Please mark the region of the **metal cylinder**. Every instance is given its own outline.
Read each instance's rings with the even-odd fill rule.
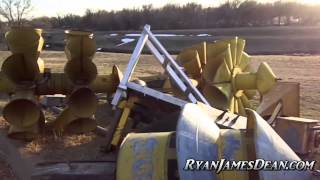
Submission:
[[[15,126],[11,124],[8,132],[8,136],[11,138],[22,140],[24,140],[29,141],[33,139],[40,133],[40,129],[41,125],[45,123],[45,118],[43,112],[40,113],[40,119],[39,117],[38,123],[36,123],[29,127],[24,128]]]
[[[74,115],[80,118],[86,118],[92,116],[95,112],[97,108],[98,103],[97,98],[94,92],[89,88],[85,87],[81,87],[81,88],[76,89],[70,96],[68,99],[68,105],[70,109],[71,113],[76,114]]]
[[[72,83],[79,85],[85,84],[85,85],[89,84],[94,81],[97,75],[97,69],[95,64],[90,61],[78,62],[80,61],[70,61],[65,65],[65,69],[64,70],[67,76]]]
[[[65,32],[66,36],[65,43],[66,41],[65,52],[69,61],[67,63],[64,70],[67,76],[72,83],[79,85],[85,85],[89,84],[96,78],[97,74],[97,69],[95,65],[92,61],[94,55],[96,51],[96,44],[92,33],[88,32],[80,31],[73,31],[67,30]]]
[[[41,110],[34,95],[32,90],[29,90],[23,91],[22,90],[17,92],[14,96],[12,101],[11,101],[4,107],[3,112],[3,116],[7,122],[8,121],[11,125],[18,127],[24,128],[32,126],[36,123],[37,123],[40,117],[40,114]]]
[[[67,132],[76,133],[83,133],[92,131],[96,129],[97,125],[97,124],[96,120],[92,117],[93,118],[81,118],[75,119],[67,125],[65,129]]]
[[[93,57],[96,51],[96,44],[94,40],[94,36],[93,33],[85,31],[80,31],[66,30],[65,33],[66,37],[65,42],[66,43],[65,50],[68,60],[73,61],[77,61],[92,60]]]
[[[20,84],[26,82],[34,83],[34,82],[40,78],[40,73],[44,71],[44,64],[43,60],[39,58],[35,61],[28,61],[23,54],[13,54],[7,58],[2,65],[1,69],[3,73],[7,78],[9,80],[16,84]]]
[[[96,129],[97,124],[94,118],[93,119],[93,115],[84,118],[80,118],[75,114],[71,112],[69,106],[62,111],[62,112],[57,118],[53,124],[53,128],[55,131],[56,132],[61,135],[65,131],[73,133],[83,133],[92,131],[95,129]]]

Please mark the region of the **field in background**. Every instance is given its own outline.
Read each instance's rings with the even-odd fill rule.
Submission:
[[[199,29],[187,30],[153,30],[153,33],[159,35],[157,37],[170,53],[177,53],[182,49],[191,45],[204,41],[211,42],[220,39],[224,39],[238,36],[247,39],[247,52],[251,54],[265,55],[269,54],[273,55],[278,54],[320,54],[320,26],[308,27],[290,26],[288,27],[260,27],[238,28]],[[130,53],[134,47],[141,31],[113,31],[109,32],[103,31],[94,32],[96,38],[98,51],[107,52],[123,52]],[[64,35],[63,30],[45,30],[45,37],[47,45],[47,50],[63,50],[64,46]],[[119,46],[124,41],[132,41],[132,42]],[[4,42],[2,38],[2,48],[4,51]]]
[[[256,68],[262,61],[268,62],[271,67],[277,76],[285,81],[299,82],[301,90],[301,116],[303,117],[319,119],[320,115],[320,75],[319,71],[320,67],[320,56],[296,56],[274,55],[268,55],[266,56],[252,56],[252,65]],[[110,73],[112,67],[115,63],[122,71],[124,71],[131,54],[113,53],[97,53],[94,60],[98,68],[99,73],[102,74]],[[159,74],[163,72],[161,66],[157,62],[152,55],[143,55],[136,69],[134,76],[137,77]],[[45,61],[47,67],[52,68],[54,72],[62,72],[64,64],[66,60],[65,54],[63,52],[53,51],[45,51],[40,55]],[[0,54],[0,59],[3,60],[10,53],[1,51]]]

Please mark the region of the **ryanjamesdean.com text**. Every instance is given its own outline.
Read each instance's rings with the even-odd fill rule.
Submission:
[[[271,171],[283,171],[281,170],[289,171],[298,170],[300,171],[313,170],[316,164],[316,161],[270,161],[262,159],[260,159],[249,161],[233,161],[222,159],[218,161],[207,161],[191,159],[188,159],[185,164],[184,170],[189,171],[216,171],[214,172],[219,173],[222,171],[235,171],[233,170],[242,171],[258,170]]]

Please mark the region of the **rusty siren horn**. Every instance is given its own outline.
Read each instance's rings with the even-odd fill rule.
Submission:
[[[18,127],[11,124],[8,132],[8,137],[16,139],[24,140],[29,141],[35,138],[40,132],[40,128],[44,125],[45,121],[44,113],[41,110],[40,115],[38,122],[29,127],[25,128]]]
[[[95,44],[93,33],[84,31],[80,31],[66,30],[65,33],[66,37],[65,42],[66,43],[65,50],[66,55],[69,61],[74,61],[72,60],[80,61],[84,61],[84,59],[87,59],[92,60],[93,57],[96,51],[96,42]]]
[[[18,83],[26,81],[35,81],[44,70],[44,64],[43,60],[39,58],[40,53],[42,49],[44,42],[42,35],[42,29],[35,29],[27,27],[14,27],[6,33],[5,38],[7,42],[9,48],[12,53],[12,55],[7,58],[4,62],[1,69],[8,78],[10,80],[14,82],[14,83]]]
[[[1,68],[1,70],[7,78],[15,84],[20,84],[26,82],[35,82],[39,77],[40,73],[44,73],[44,63],[42,59],[38,57],[37,61],[27,61],[24,55],[22,54],[14,54],[10,56],[4,61],[4,62]]]
[[[70,111],[78,117],[83,118],[89,117],[93,114],[95,113],[97,106],[98,103],[97,98],[95,94],[90,88],[82,87],[73,92],[70,96],[68,101],[68,105],[70,109]]]
[[[64,70],[69,79],[75,84],[80,85],[85,85],[89,84],[94,81],[97,75],[97,69],[95,65],[92,61],[96,50],[96,44],[92,33],[88,32],[80,31],[74,31],[69,30],[65,31],[66,37],[66,41],[65,52],[68,59],[69,60],[66,65]]]
[[[250,65],[250,56],[244,52],[245,44],[245,40],[237,37],[229,40],[223,40],[212,43],[203,43],[193,46],[182,51],[177,58],[178,62],[184,67],[191,78],[198,78],[200,82],[200,89],[213,107],[221,109],[226,109],[234,113],[242,115],[246,115],[245,108],[250,108],[251,106],[249,99],[253,97],[256,93],[256,89],[261,94],[265,94],[273,87],[276,82],[276,77],[266,62],[261,64],[257,72],[253,71]]]
[[[97,75],[97,69],[94,63],[87,61],[82,63],[78,61],[68,61],[66,65],[64,70],[67,76],[73,84],[89,84],[95,80]]]
[[[97,70],[96,66],[92,61],[94,55],[96,50],[96,46],[94,38],[92,33],[88,32],[80,31],[74,31],[68,30],[65,31],[66,37],[66,42],[65,51],[68,61],[65,66],[64,71],[69,80],[75,85],[74,89],[69,96],[67,106],[56,120],[54,124],[54,128],[57,132],[61,133],[65,131],[80,133],[90,131],[96,128],[96,122],[94,118],[94,115],[97,108],[98,101],[96,96],[94,92],[89,86],[96,80],[97,74]]]
[[[9,136],[20,139],[32,139],[39,131],[39,124],[43,119],[41,109],[38,104],[38,100],[36,95],[34,86],[36,81],[40,76],[40,73],[44,71],[44,62],[39,57],[41,51],[44,43],[44,41],[41,35],[42,31],[41,29],[36,29],[24,27],[14,27],[8,33],[7,31],[5,38],[12,53],[13,54],[6,59],[1,68],[4,75],[9,81],[3,81],[12,83],[15,87],[15,93],[12,100],[3,108],[3,115],[6,121],[10,122]]]
[[[95,129],[97,125],[97,124],[94,118],[93,119],[93,115],[86,117],[79,117],[75,115],[77,114],[72,113],[72,112],[68,106],[67,108],[62,111],[62,112],[57,118],[53,125],[53,129],[60,134],[66,131],[68,132],[75,133],[82,133],[89,132]]]
[[[23,54],[28,61],[36,61],[38,58],[42,49],[44,44],[44,40],[42,36],[42,29],[36,29],[29,27],[12,27],[10,31],[9,31],[5,34],[5,38],[9,47],[10,51],[14,54]]]
[[[40,112],[41,110],[37,102],[37,98],[34,95],[32,91],[18,91],[13,98],[13,100],[6,105],[3,110],[3,115],[6,120],[7,121],[11,124],[17,127],[29,127],[36,123],[39,120],[40,116]]]

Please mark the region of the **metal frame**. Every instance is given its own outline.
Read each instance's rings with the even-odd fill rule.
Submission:
[[[187,103],[179,99],[166,94],[161,92],[159,92],[132,82],[129,82],[134,71],[135,67],[138,62],[140,56],[145,44],[160,63],[174,83],[187,97],[190,102],[195,103],[199,101],[205,104],[210,105],[204,96],[200,92],[191,82],[187,76],[183,71],[183,68],[179,66],[162,45],[153,34],[150,30],[150,25],[145,25],[136,46],[130,59],[126,70],[124,74],[123,78],[118,86],[117,90],[111,104],[116,107],[120,101],[123,97],[128,88],[142,93],[149,96],[157,98],[176,105],[181,106]]]

